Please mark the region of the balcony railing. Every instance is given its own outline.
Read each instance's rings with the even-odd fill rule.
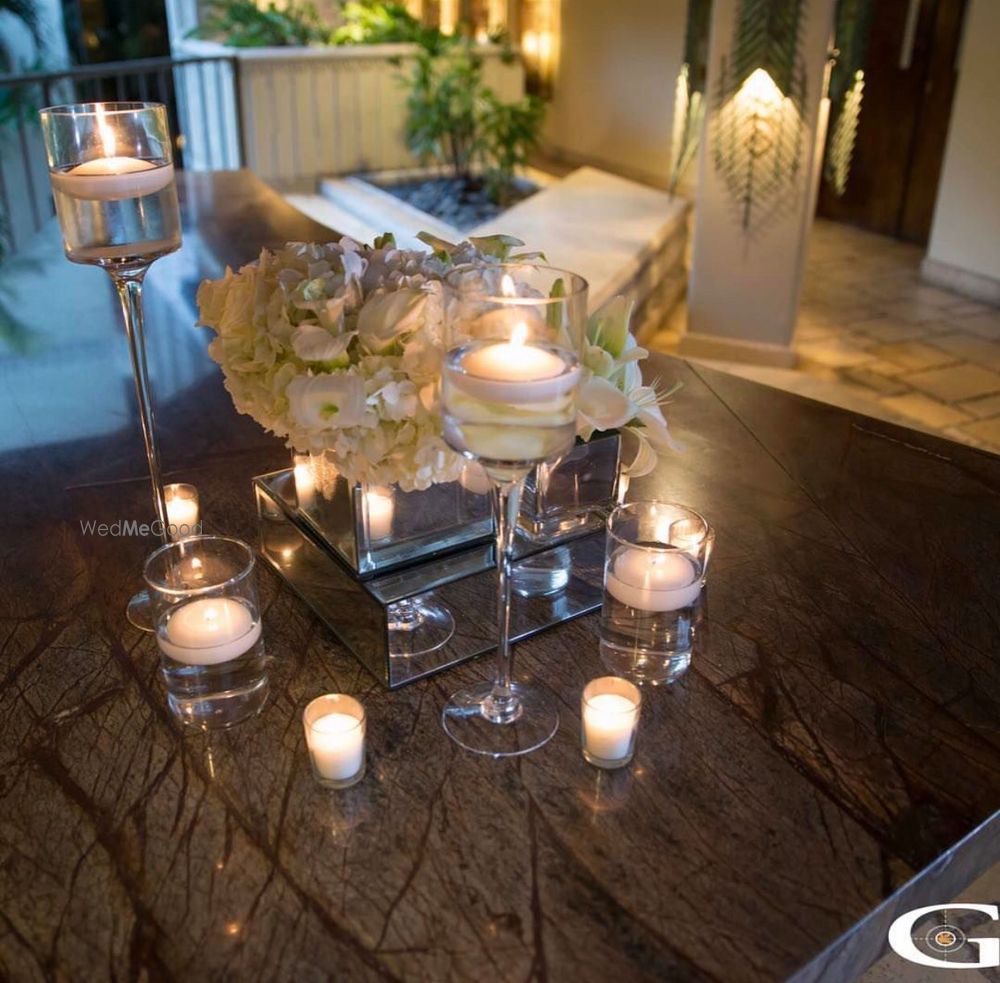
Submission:
[[[231,55],[215,55],[207,57],[155,58],[78,67],[55,72],[0,75],[0,236],[6,253],[19,251],[52,213],[47,167],[36,110],[48,105],[95,101],[152,101],[166,104],[175,138],[175,163],[201,170],[218,170],[242,167],[244,160],[238,60]]]

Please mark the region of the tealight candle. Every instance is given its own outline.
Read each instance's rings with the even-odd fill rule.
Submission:
[[[196,533],[200,515],[198,491],[193,485],[179,483],[164,485],[164,495],[171,536],[181,538]]]
[[[308,455],[295,455],[293,459],[293,474],[298,508],[302,511],[309,511],[315,503],[315,479]]]
[[[628,606],[642,611],[655,612],[675,611],[696,603],[701,591],[701,578],[693,560],[683,552],[669,549],[655,550],[626,547],[618,552],[609,562],[606,574],[606,589],[615,599]]]
[[[261,625],[246,605],[232,598],[214,597],[194,600],[177,606],[169,615],[163,627],[157,634],[157,642],[162,653],[175,661],[190,665],[215,665],[233,660],[250,650],[261,637]]]
[[[581,703],[582,746],[584,758],[595,766],[607,769],[622,767],[630,761],[634,752],[635,740],[641,704],[641,694],[634,684],[620,677],[608,676],[593,680],[584,688]]]
[[[365,716],[362,704],[352,697],[340,694],[328,694],[315,699],[308,704],[303,714],[303,723],[306,741],[314,776],[322,784],[335,788],[346,788],[360,780],[364,773]]]
[[[369,536],[370,540],[378,540],[388,538],[391,533],[395,505],[391,490],[387,489],[370,489],[365,495]]]

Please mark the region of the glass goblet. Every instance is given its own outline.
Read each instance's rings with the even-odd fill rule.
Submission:
[[[494,680],[454,693],[442,712],[442,723],[448,735],[467,750],[499,757],[524,754],[545,744],[557,732],[559,717],[556,699],[538,683],[514,681],[510,640],[511,568],[513,541],[524,478],[536,464],[557,459],[572,448],[576,435],[576,397],[583,375],[580,361],[586,326],[587,283],[576,274],[527,262],[458,267],[445,278],[445,359],[442,378],[443,437],[452,448],[482,466],[490,482],[495,517],[496,539],[498,641]]]
[[[143,327],[142,288],[146,272],[154,260],[178,249],[181,244],[180,221],[167,111],[161,103],[111,102],[67,105],[42,109],[40,115],[54,200],[67,256],[73,262],[98,266],[108,271],[119,297],[128,343],[157,521],[163,543],[169,542],[169,520],[160,469]],[[136,627],[153,631],[148,592],[142,590],[129,602],[128,618]]]

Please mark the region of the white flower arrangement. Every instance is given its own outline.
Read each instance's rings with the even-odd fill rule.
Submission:
[[[276,252],[263,250],[258,260],[217,280],[205,280],[198,289],[199,323],[216,331],[208,351],[223,370],[225,384],[237,409],[286,441],[297,452],[324,456],[346,480],[373,485],[397,484],[404,492],[458,479],[464,461],[443,442],[438,393],[442,357],[443,277],[454,265],[534,258],[537,254],[508,254],[523,242],[504,235],[475,239],[457,245],[424,235],[433,251],[401,250],[387,234],[366,247],[346,237],[332,244],[290,243]],[[665,397],[642,383],[638,362],[647,355],[628,331],[630,306],[618,297],[590,319],[584,363],[589,372],[580,396],[579,435],[587,441],[596,430],[625,428],[639,439],[639,451],[629,469],[633,475],[652,471],[657,453],[672,445],[660,405]]]

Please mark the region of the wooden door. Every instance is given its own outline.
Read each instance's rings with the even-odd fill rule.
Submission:
[[[866,58],[864,96],[850,176],[844,194],[839,196],[825,180],[821,184],[818,214],[923,245],[928,240],[947,135],[966,0],[875,0],[869,45]]]

